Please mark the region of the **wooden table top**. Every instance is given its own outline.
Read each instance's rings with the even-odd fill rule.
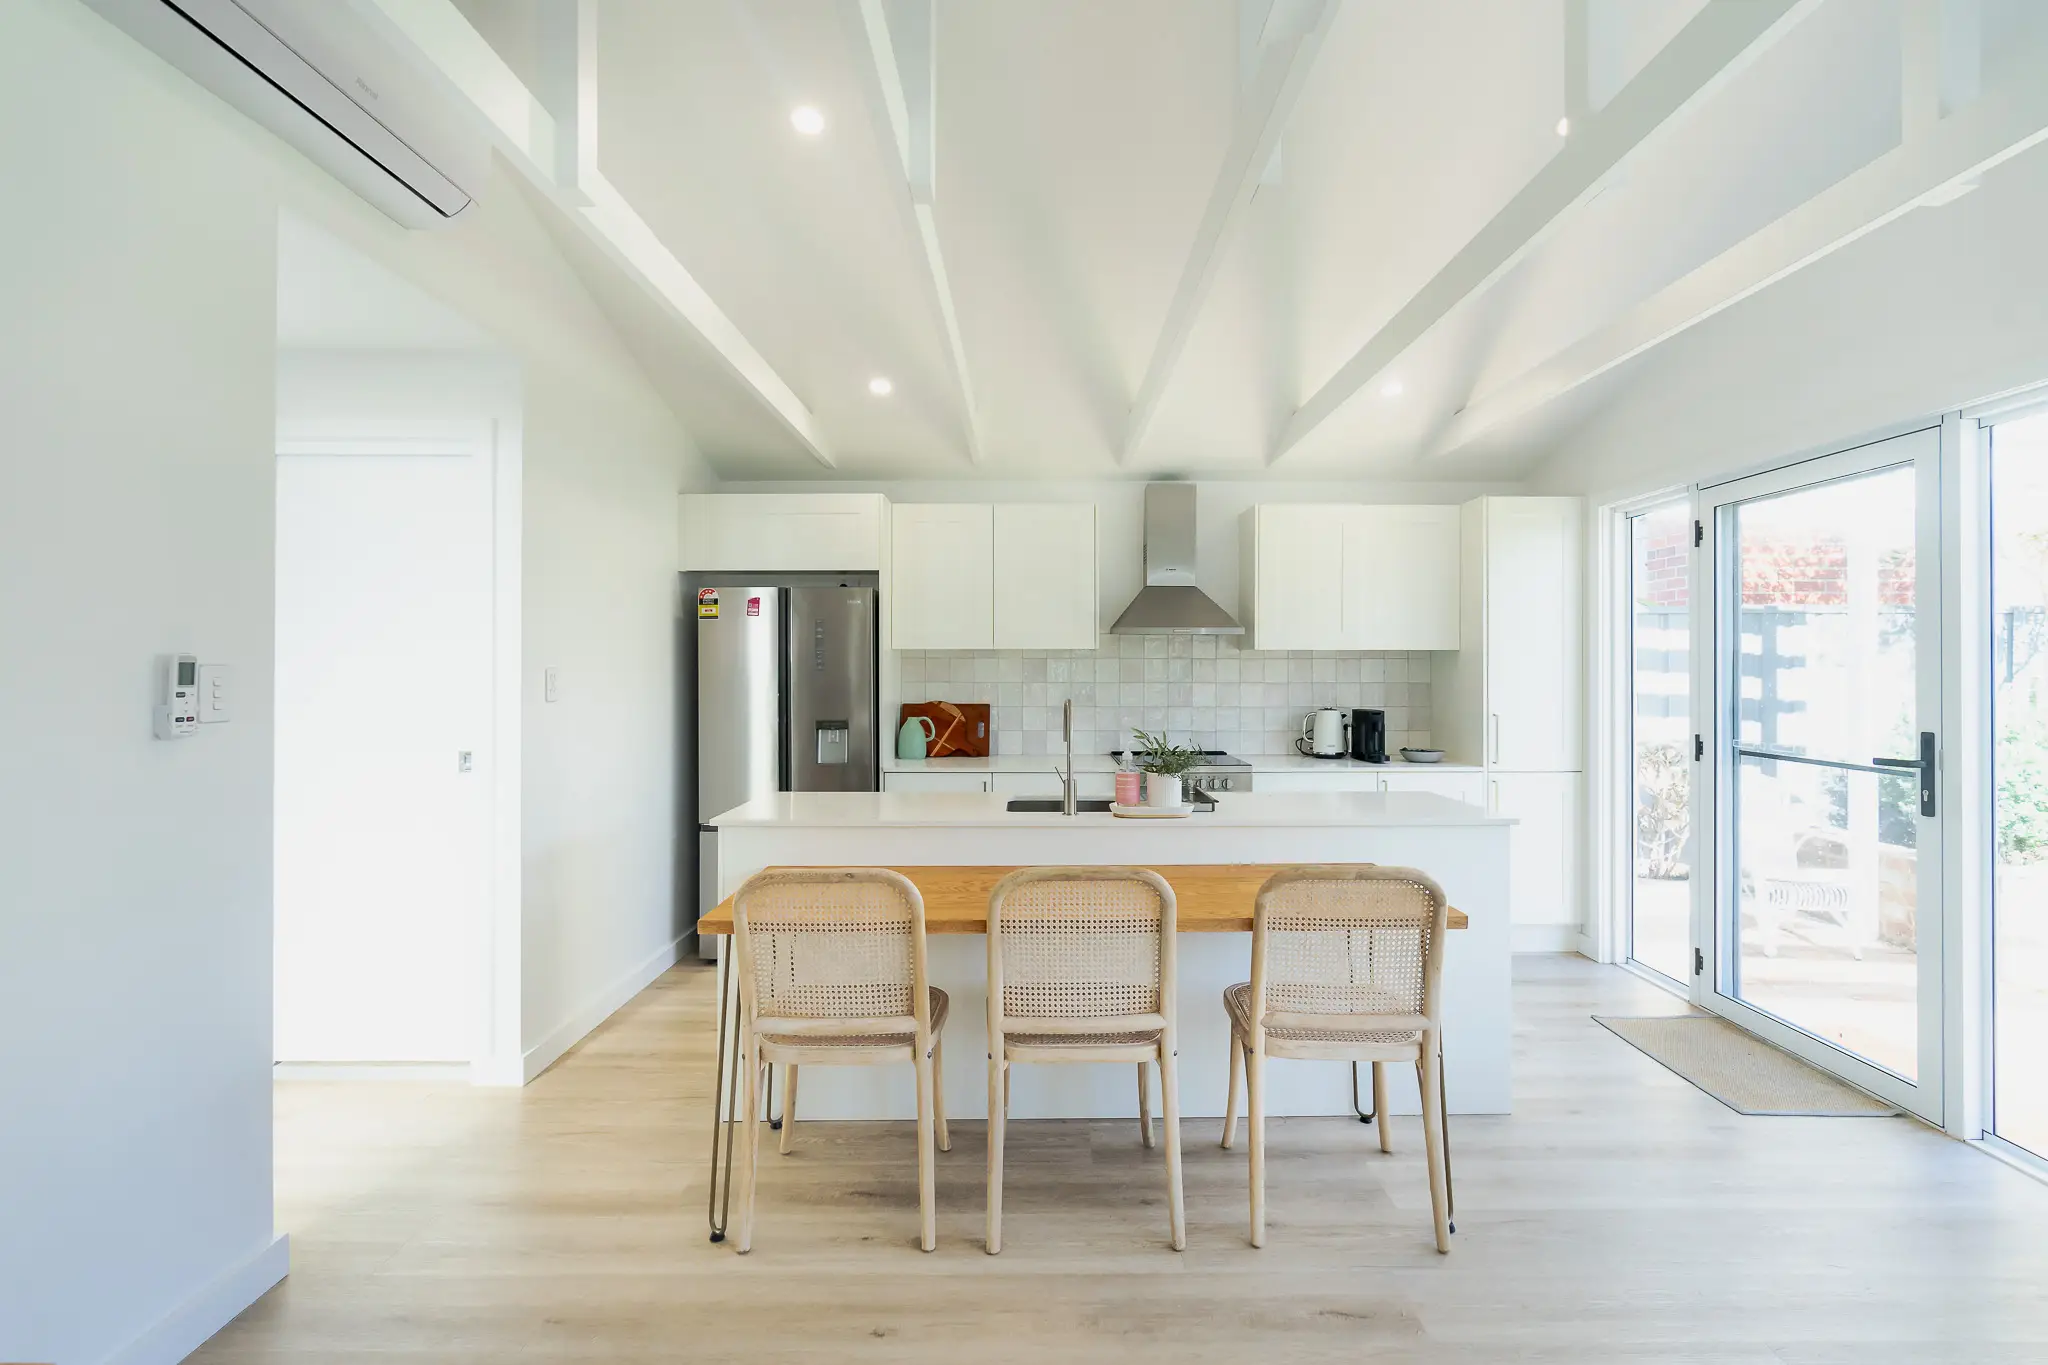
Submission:
[[[1153,867],[1174,889],[1179,932],[1250,932],[1256,895],[1265,880],[1284,865],[1239,864],[1235,865],[1168,865]],[[984,934],[989,896],[996,882],[1016,868],[965,864],[892,867],[916,885],[924,901],[928,934]],[[727,897],[697,923],[698,934],[716,936],[732,933],[732,897]],[[1454,907],[1448,914],[1449,929],[1466,929],[1470,919]]]

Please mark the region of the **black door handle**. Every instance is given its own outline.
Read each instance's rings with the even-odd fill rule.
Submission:
[[[1931,817],[1936,814],[1935,780],[1936,776],[1936,737],[1933,731],[1922,731],[1920,735],[1920,755],[1911,759],[1877,757],[1871,761],[1878,767],[1907,770],[1916,770],[1919,776],[1920,815]]]

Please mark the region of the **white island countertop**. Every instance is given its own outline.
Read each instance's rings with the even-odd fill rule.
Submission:
[[[1324,759],[1294,753],[1237,755],[1255,772],[1369,772],[1373,773],[1416,772],[1482,772],[1483,765],[1449,762],[1434,764],[1408,763],[1397,756],[1379,765],[1350,758]],[[905,759],[886,754],[880,760],[883,772],[943,772],[950,773],[1049,772],[1064,766],[1064,753],[1041,755],[1002,754],[983,757],[959,757]],[[1107,773],[1117,770],[1117,761],[1106,754],[1075,754],[1076,772]]]
[[[1138,832],[1148,827],[1227,828],[1435,828],[1509,825],[1514,820],[1450,798],[1423,792],[1347,793],[1219,793],[1216,811],[1192,813],[1180,820],[1132,820],[1105,813],[1065,814],[1007,811],[1008,793],[828,793],[810,792],[766,795],[720,814],[707,822],[721,831],[751,828],[894,828],[921,827],[1103,830],[1114,825]]]

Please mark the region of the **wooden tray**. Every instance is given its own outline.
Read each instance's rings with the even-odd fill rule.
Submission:
[[[923,716],[931,721],[936,735],[927,745],[927,758],[989,756],[992,737],[990,707],[987,703],[940,702],[907,703],[901,704],[897,730],[912,716]],[[892,731],[890,745],[893,753],[894,735]]]

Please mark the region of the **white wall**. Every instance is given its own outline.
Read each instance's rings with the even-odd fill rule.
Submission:
[[[565,703],[531,731],[549,750],[534,780],[587,794],[624,775],[630,790],[586,814],[546,808],[520,835],[538,867],[577,868],[558,848],[624,850],[633,871],[609,880],[556,869],[544,898],[552,931],[578,946],[545,972],[535,1006],[574,999],[589,980],[613,981],[671,937],[670,830],[625,800],[674,790],[669,672],[642,644],[602,658],[566,616],[624,610],[651,624],[674,590],[673,493],[705,479],[702,464],[513,186],[499,172],[459,226],[407,234],[72,0],[11,0],[0,20],[0,152],[10,209],[0,216],[0,624],[15,662],[0,687],[0,1037],[0,1359],[169,1363],[183,1356],[284,1271],[270,1211],[271,696],[275,245],[279,208],[286,205],[461,311],[516,357],[528,382],[527,460],[551,505],[517,528],[545,544],[527,571],[533,639],[564,667]],[[236,669],[236,721],[173,744],[150,739],[153,656],[182,648]],[[583,676],[598,684],[582,709],[566,704]],[[501,1006],[515,1037],[521,1024],[515,1000]]]
[[[0,216],[0,626],[11,661],[0,690],[0,1094],[0,1359],[90,1364],[153,1332],[137,1360],[176,1360],[283,1271],[283,1245],[273,1242],[270,1143],[273,205],[245,150],[102,20],[65,0],[8,4],[0,33],[0,149],[8,207]],[[153,656],[179,650],[234,668],[237,717],[175,743],[152,740]]]

